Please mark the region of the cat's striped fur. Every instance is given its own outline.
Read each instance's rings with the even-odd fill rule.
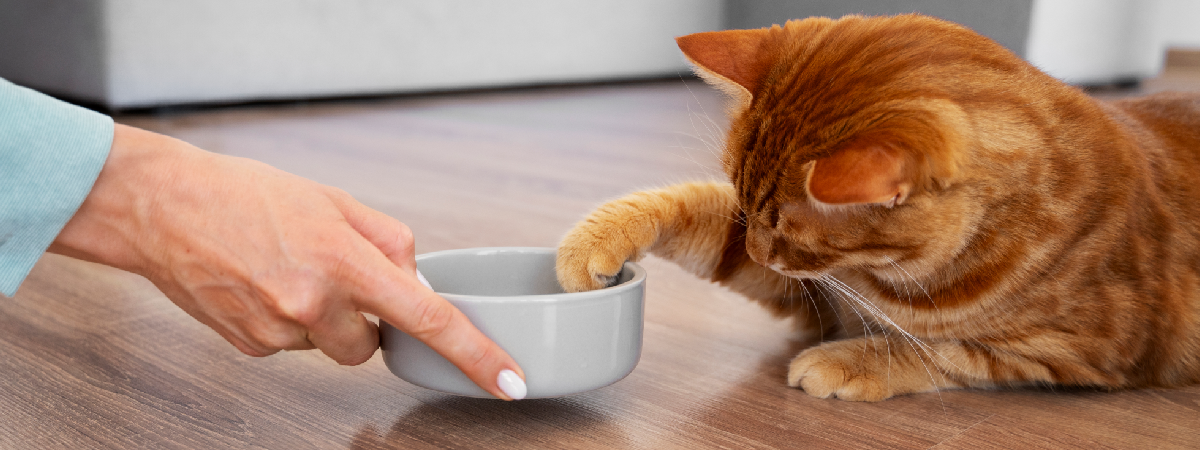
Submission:
[[[826,336],[826,341],[799,354],[790,365],[788,383],[816,396],[868,401],[950,387],[995,387],[1048,384],[1118,388],[1183,385],[1200,381],[1200,95],[1176,93],[1104,104],[1044,74],[995,43],[960,26],[918,15],[887,17],[812,18],[766,29],[702,33],[679,38],[679,44],[704,78],[732,95],[731,124],[723,156],[729,183],[686,184],[629,195],[598,208],[564,238],[558,256],[559,281],[569,290],[596,289],[626,261],[650,252],[730,288]]]

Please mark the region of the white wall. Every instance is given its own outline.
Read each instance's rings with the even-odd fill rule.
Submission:
[[[209,100],[224,98],[316,96],[641,77],[687,70],[674,44],[673,36],[721,28],[720,0],[607,0],[603,1],[511,0],[500,2],[480,0],[402,1],[378,0],[191,0],[184,2],[153,0],[109,0],[110,102],[122,105]]]
[[[1135,80],[1153,76],[1161,70],[1165,54],[1161,35],[1163,31],[1160,21],[1162,5],[1159,0],[1034,0],[1026,58],[1041,69],[1054,76],[1072,83],[1085,84],[1102,84],[1115,81]]]
[[[0,27],[0,40],[43,42],[49,37],[68,36],[61,45],[42,45],[38,52],[11,53],[0,57],[0,77],[65,96],[100,101],[113,108],[160,104],[368,94],[645,77],[689,71],[674,43],[675,36],[723,27],[723,0],[507,0],[404,0],[0,0]],[[79,42],[98,43],[101,68],[45,63]],[[70,14],[80,2],[98,6],[100,13],[81,19]],[[80,33],[70,23],[100,20],[99,32]],[[86,80],[66,84],[45,72],[51,68]]]
[[[839,15],[854,12],[884,14],[917,10],[963,22],[999,40],[1054,75],[1077,83],[1101,83],[1125,78],[1154,76],[1160,69],[1165,45],[1200,48],[1200,0],[504,0],[184,0],[0,0],[0,77],[58,95],[119,108],[168,104],[391,93],[646,77],[688,72],[672,38],[689,33],[732,27],[756,27],[813,14]]]
[[[1167,49],[1173,47],[1200,49],[1200,0],[1035,0],[1033,10],[1027,58],[1045,71],[1069,82],[1087,84],[1142,79],[1155,76],[1161,71]]]
[[[1200,0],[1156,0],[1161,2],[1159,19],[1162,30],[1162,39],[1164,44],[1170,47],[1190,48],[1200,50]]]

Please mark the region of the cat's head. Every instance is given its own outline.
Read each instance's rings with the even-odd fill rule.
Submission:
[[[919,15],[887,17],[848,16],[841,19],[812,18],[770,28],[699,33],[678,38],[678,44],[703,78],[733,96],[731,127],[723,161],[747,221],[747,251],[756,262],[792,276],[816,276],[837,268],[891,269],[893,261],[906,261],[935,271],[933,261],[945,261],[962,248],[984,212],[978,204],[1010,189],[992,175],[1006,151],[1023,139],[1020,84],[1034,78],[1033,86],[1053,83],[1009,51],[961,26]]]

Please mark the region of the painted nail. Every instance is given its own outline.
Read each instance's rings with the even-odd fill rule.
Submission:
[[[428,281],[419,270],[418,271],[417,269],[416,274],[418,281],[426,287],[432,290],[433,289],[429,282]]]
[[[503,369],[499,374],[497,378],[498,387],[509,397],[514,400],[520,400],[526,397],[527,391],[527,387],[524,381],[514,371],[507,369]]]

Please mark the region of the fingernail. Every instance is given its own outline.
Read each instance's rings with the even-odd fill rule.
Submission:
[[[513,400],[520,400],[526,397],[527,392],[527,388],[525,383],[513,370],[505,369],[499,372],[497,379],[497,383],[500,390]]]
[[[426,287],[432,290],[433,289],[429,282],[428,281],[419,270],[416,270],[416,275],[418,279],[418,281]]]

